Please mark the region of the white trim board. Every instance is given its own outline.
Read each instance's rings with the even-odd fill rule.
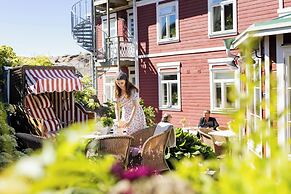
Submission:
[[[177,55],[192,54],[201,53],[217,51],[225,51],[226,48],[224,47],[212,47],[208,48],[193,49],[189,50],[175,51],[168,52],[158,53],[151,54],[139,55],[138,58],[148,58],[161,57]]]

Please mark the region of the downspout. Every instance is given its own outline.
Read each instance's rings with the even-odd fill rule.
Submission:
[[[98,96],[98,89],[97,72],[98,74],[96,67],[95,61],[96,53],[96,22],[96,12],[94,4],[94,0],[91,0],[91,4],[92,10],[91,14],[92,32],[92,44],[93,50],[91,54],[91,64],[93,68],[92,71],[93,87],[94,87],[96,91],[96,95]]]
[[[110,60],[110,14],[109,10],[110,8],[109,3],[110,3],[109,1],[111,0],[107,0],[106,6],[107,20],[107,35],[106,44],[107,60]]]
[[[134,38],[135,54],[135,75],[136,81],[135,85],[139,88],[139,67],[138,50],[138,28],[137,23],[138,25],[137,18],[137,11],[136,0],[133,0],[133,9],[134,25]]]

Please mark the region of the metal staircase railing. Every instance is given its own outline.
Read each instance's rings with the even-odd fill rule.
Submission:
[[[71,26],[72,36],[81,47],[90,52],[93,53],[95,48],[94,43],[94,38],[93,23],[94,19],[92,15],[92,0],[80,0],[72,6],[71,13]]]
[[[94,7],[94,0],[80,0],[72,6],[71,13],[71,28],[73,37],[80,46],[90,52],[94,57],[97,61],[101,62],[105,65],[109,66],[120,62],[120,60],[134,61],[135,53],[135,45],[133,37],[129,33],[127,28],[122,28],[122,36],[110,37],[108,39],[107,33],[102,30],[100,26],[96,26],[94,22],[100,20],[101,16],[105,14],[103,6],[98,6]],[[99,1],[103,3],[105,1]],[[105,38],[105,40],[102,39]],[[102,45],[99,44],[102,43]]]

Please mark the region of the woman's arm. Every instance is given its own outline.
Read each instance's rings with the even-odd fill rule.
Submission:
[[[119,101],[116,101],[115,104],[115,114],[117,122],[120,120],[120,112]]]

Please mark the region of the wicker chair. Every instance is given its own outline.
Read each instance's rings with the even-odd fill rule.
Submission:
[[[201,130],[198,130],[198,132],[200,135],[201,142],[205,143],[207,145],[212,148],[215,153],[218,159],[219,158],[223,158],[224,147],[225,141],[224,141],[218,137],[210,135]]]
[[[141,165],[144,165],[152,168],[160,172],[169,170],[169,167],[165,159],[165,152],[167,144],[169,139],[170,133],[174,132],[173,130],[173,126],[169,124],[169,127],[163,132],[156,135],[153,135],[156,128],[156,126],[151,127],[140,132],[131,135],[135,138],[134,143],[130,145],[133,147],[137,147],[141,146],[140,152],[141,160]]]
[[[110,154],[115,156],[119,161],[123,163],[125,167],[127,167],[128,161],[128,159],[129,147],[133,138],[132,136],[124,135],[111,135],[109,136],[105,136],[91,140],[88,144],[86,148],[86,156],[89,157],[96,156],[104,154]]]
[[[131,147],[137,147],[141,148],[146,141],[148,139],[152,136],[153,136],[154,133],[156,128],[156,125],[153,125],[153,126],[146,128],[142,130],[140,130],[130,135],[134,138],[132,142],[131,143]]]

